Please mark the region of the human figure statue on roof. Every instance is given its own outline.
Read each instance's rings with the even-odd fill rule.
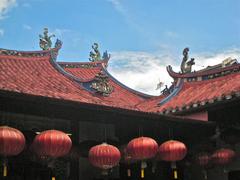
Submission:
[[[89,61],[93,62],[101,60],[101,54],[99,50],[98,49],[99,46],[98,43],[94,43],[92,46],[93,51],[91,51],[89,57],[90,55]]]
[[[181,65],[181,72],[184,73],[190,73],[192,70],[192,65],[196,64],[195,63],[194,60],[196,59],[192,58],[188,61],[189,55],[188,57],[189,48],[185,48],[183,51],[183,57]]]
[[[44,28],[44,30],[43,35],[40,34],[39,36],[40,40],[39,44],[41,49],[43,50],[47,50],[51,49],[52,43],[51,38],[56,36],[53,34],[49,36],[48,35],[48,28]]]

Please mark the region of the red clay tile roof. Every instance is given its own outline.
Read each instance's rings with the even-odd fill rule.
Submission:
[[[144,102],[142,105],[146,106],[143,108],[139,107],[144,111],[159,112],[163,112],[172,111],[172,112],[181,110],[185,108],[186,109],[193,107],[202,106],[209,103],[212,103],[232,98],[232,96],[240,97],[240,73],[231,74],[213,79],[195,82],[184,82],[182,88],[178,94],[164,104],[160,105],[155,104],[155,105]],[[151,101],[159,104],[162,98],[158,97]]]
[[[110,75],[109,80],[110,85],[112,85],[114,89],[112,93],[110,93],[107,97],[103,96],[97,96],[103,101],[105,101],[109,103],[114,102],[116,102],[120,104],[127,104],[130,106],[135,107],[135,105],[140,103],[144,101],[146,98],[141,96],[127,88],[122,86],[119,82],[116,82]],[[95,67],[86,68],[80,67],[79,66],[83,64],[86,65],[86,63],[75,63],[74,65],[79,67],[74,67],[72,63],[61,63],[59,64],[65,64],[64,70],[70,73],[78,78],[82,79],[82,82],[85,82],[93,80],[97,74],[98,73],[103,70],[107,75],[109,74],[105,68],[104,66],[107,64],[105,64],[99,63],[99,65]],[[72,66],[70,67],[66,67],[67,64],[69,65],[69,64]],[[94,63],[89,63],[90,66]]]
[[[135,110],[139,110],[134,106],[143,101],[143,98],[135,94],[130,92],[119,85],[112,81],[110,82],[114,87],[114,92],[107,97],[101,96],[88,91],[81,86],[81,84],[66,76],[60,72],[52,65],[51,58],[50,54],[43,56],[38,56],[40,57],[6,55],[0,54],[0,90],[15,92],[33,95],[61,99],[79,102],[102,105],[106,106],[122,108]],[[84,74],[83,78],[87,79],[92,78],[95,73],[99,71],[99,68],[79,69],[75,69],[67,68],[68,72],[73,72],[73,74],[78,76]]]
[[[105,68],[106,64],[101,62],[95,63],[75,63],[73,67],[70,63],[58,63],[65,69],[59,70],[55,65],[57,64],[52,60],[50,52],[31,52],[27,53],[12,51],[8,54],[0,51],[0,90],[22,93],[31,95],[47,97],[73,101],[77,102],[93,104],[142,111],[156,113],[171,112],[189,108],[190,107],[202,106],[206,104],[220,101],[223,99],[229,99],[233,96],[236,97],[240,97],[240,72],[234,72],[231,74],[224,74],[225,76],[219,77],[212,79],[193,82],[184,82],[179,92],[174,96],[164,103],[160,105],[158,104],[166,97],[162,95],[157,97],[153,97],[142,94],[128,88],[119,82],[110,75]],[[86,89],[83,85],[84,82],[90,82],[95,78],[93,77],[102,70],[108,75],[110,83],[114,88],[113,92],[107,96],[99,95]],[[70,77],[62,72],[64,70],[73,77]]]
[[[40,96],[51,97],[61,99],[73,100],[85,102],[90,103],[97,103],[99,100],[91,95],[91,94],[85,91],[76,83],[68,79],[61,74],[51,65],[50,60],[50,55],[42,57],[27,57],[5,56],[0,55],[0,65],[1,69],[0,74],[0,89],[2,90],[11,91],[28,94]]]
[[[58,62],[58,63],[65,71],[70,73],[75,76],[81,79],[82,82],[86,82],[90,81],[94,79],[97,73],[98,74],[103,68],[104,67],[100,64],[104,64],[104,65],[108,62],[102,61],[98,62],[80,62],[82,63],[75,62]]]

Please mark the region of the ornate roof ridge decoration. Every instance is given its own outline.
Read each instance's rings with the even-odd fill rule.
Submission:
[[[188,73],[178,73],[173,71],[171,65],[167,66],[167,70],[170,76],[174,78],[174,79],[179,78],[183,78],[187,79],[184,81],[199,81],[211,79],[223,76],[234,73],[239,72],[240,72],[240,65],[237,60],[238,59],[233,59],[229,57],[229,58],[226,59],[222,61],[222,63],[212,66],[208,66],[208,67],[201,70]]]
[[[90,87],[96,91],[96,93],[100,94],[104,96],[108,96],[113,92],[114,88],[109,82],[109,78],[107,74],[102,70],[103,71],[101,71],[97,74],[96,75],[93,81],[90,86]]]
[[[93,62],[58,62],[61,67],[66,68],[91,68],[98,67],[102,67],[102,65],[106,66],[108,62],[109,61],[103,60],[99,60],[101,61]]]
[[[52,53],[50,53],[51,50],[44,51],[22,51],[14,50],[4,49],[0,48],[0,55],[9,56],[24,57],[41,57],[48,56]],[[53,48],[52,50],[56,51],[57,51],[61,48]]]
[[[171,83],[173,84],[169,87],[171,88],[167,88],[167,86],[166,87],[167,89],[165,90],[168,91],[164,93],[166,94],[162,93],[162,94],[166,96],[166,97],[159,102],[158,106],[160,106],[166,103],[176,96],[179,93],[183,86],[183,81],[181,79],[177,79],[179,80],[175,83]]]
[[[53,34],[49,36],[48,33],[48,28],[44,28],[43,31],[43,35],[40,34],[39,37],[39,45],[42,50],[50,50],[52,46],[52,43],[51,38],[56,36]]]
[[[111,55],[106,51],[104,52],[102,56],[101,55],[101,54],[98,48],[99,48],[99,47],[98,43],[94,43],[92,46],[92,49],[94,50],[90,51],[89,57],[89,61],[91,62],[95,62],[104,60],[108,61],[110,59]]]
[[[206,99],[201,101],[193,102],[189,104],[184,104],[180,107],[176,106],[176,107],[165,108],[159,113],[162,114],[177,114],[175,115],[181,114],[186,112],[195,110],[203,108],[204,106],[208,106],[215,105],[217,103],[222,103],[235,100],[238,99],[240,99],[240,92],[238,91],[234,91],[229,94],[224,95],[210,99]]]
[[[192,72],[192,65],[193,65],[195,64],[194,60],[196,59],[192,58],[189,60],[188,61],[189,57],[188,52],[189,52],[189,48],[188,47],[184,49],[183,52],[183,58],[181,64],[181,73],[183,74]]]
[[[62,46],[62,41],[61,41],[58,39],[57,39],[53,48],[50,47],[46,49],[44,49],[40,51],[24,51],[12,50],[4,49],[0,48],[0,55],[12,56],[21,57],[42,57],[51,55],[53,51],[54,52],[57,53]],[[43,39],[42,40],[40,39],[41,42],[43,42]],[[44,37],[41,36],[41,38],[44,38]],[[50,37],[51,39],[51,36]],[[41,45],[40,46],[41,48]]]

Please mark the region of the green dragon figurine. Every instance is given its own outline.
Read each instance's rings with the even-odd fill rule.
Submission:
[[[47,50],[51,49],[52,45],[52,43],[51,38],[56,36],[53,34],[49,36],[48,35],[48,28],[44,28],[44,30],[43,35],[40,34],[39,36],[40,40],[39,44],[41,49],[43,50]]]

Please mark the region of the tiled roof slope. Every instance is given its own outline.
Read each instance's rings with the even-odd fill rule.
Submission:
[[[112,81],[110,82],[114,87],[114,92],[107,97],[90,92],[85,89],[79,82],[75,81],[59,71],[56,67],[54,67],[50,52],[49,54],[43,56],[33,55],[32,54],[28,56],[26,55],[22,56],[21,54],[17,56],[15,55],[6,55],[0,53],[0,90],[8,91],[33,95],[54,98],[67,100],[85,103],[102,105],[107,106],[127,109],[138,110],[135,105],[143,101],[145,99],[133,93],[128,92],[128,91]],[[77,76],[84,74],[83,79],[92,79],[99,70],[97,66],[96,68],[90,68],[81,69],[81,73],[80,71],[71,69],[71,73]]]
[[[70,73],[75,76],[81,79],[82,82],[86,82],[90,81],[94,79],[97,73],[98,74],[102,69],[102,64],[101,66],[102,62],[104,64],[108,62],[102,61],[98,62],[80,62],[82,63],[74,62],[58,62],[58,63],[65,71]]]
[[[184,82],[182,88],[178,94],[171,99],[165,103],[161,105],[158,103],[163,99],[158,97],[153,99],[152,102],[159,104],[153,104],[145,102],[138,106],[141,110],[146,111],[154,112],[169,113],[174,113],[177,111],[189,110],[187,109],[194,108],[203,107],[206,105],[211,104],[225,100],[229,100],[235,97],[240,98],[240,73],[235,73],[224,76],[208,80],[192,82]]]
[[[135,105],[140,103],[144,101],[146,98],[139,95],[124,87],[120,84],[117,82],[110,76],[109,78],[109,82],[113,87],[113,92],[111,93],[107,96],[98,96],[98,98],[109,103],[114,102],[118,103],[119,105],[124,104],[135,107]],[[69,73],[82,80],[82,82],[86,82],[94,80],[95,76],[101,71],[104,71],[108,76],[108,72],[105,68],[106,64],[107,66],[106,62],[99,62],[96,66],[91,62],[87,64],[87,63],[66,63],[60,62],[62,63],[58,63],[63,66],[64,70]],[[88,65],[91,67],[80,67],[83,65]]]
[[[50,62],[51,56],[49,55],[41,57],[24,57],[8,56],[4,56],[0,55],[0,89],[3,90],[40,96],[57,98],[60,99],[72,100],[84,102],[89,103],[99,103],[99,99],[95,98],[89,93],[85,91],[76,83],[72,81],[65,77],[61,74],[54,68]]]

